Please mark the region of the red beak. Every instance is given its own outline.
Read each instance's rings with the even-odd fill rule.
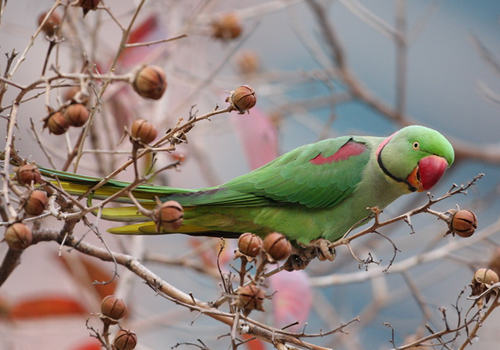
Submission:
[[[408,183],[414,187],[420,192],[428,190],[434,186],[442,176],[448,166],[447,161],[443,158],[435,155],[431,155],[423,158],[419,161],[418,165],[407,178]]]

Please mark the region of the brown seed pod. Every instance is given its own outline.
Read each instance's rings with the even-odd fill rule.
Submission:
[[[217,39],[225,40],[229,40],[237,38],[240,36],[243,30],[240,19],[235,13],[226,13],[212,23],[212,36]]]
[[[253,310],[264,311],[263,307],[263,303],[265,295],[261,288],[253,284],[249,284],[244,286],[240,286],[237,290],[238,297],[237,302],[238,307],[247,315]]]
[[[239,236],[238,243],[238,248],[241,253],[250,257],[256,257],[260,252],[262,248],[263,244],[262,239],[253,233],[247,232]]]
[[[156,100],[160,99],[163,95],[167,87],[166,75],[163,69],[157,66],[149,65],[150,66],[145,66],[138,71],[134,79],[133,83],[133,87],[136,92],[142,97]]]
[[[137,344],[137,337],[135,333],[128,330],[121,329],[116,335],[114,340],[113,343],[113,349],[116,350],[131,350],[135,348]]]
[[[184,211],[182,207],[178,202],[174,201],[167,201],[158,206],[154,211],[153,215],[157,224],[167,230],[175,230],[181,227],[183,220]]]
[[[57,31],[61,24],[61,19],[57,13],[53,12],[52,12],[45,23],[44,24],[41,29],[46,35],[50,37],[54,36],[57,32]],[[44,12],[39,15],[38,20],[38,25],[40,26],[45,18],[48,12]]]
[[[43,213],[48,204],[48,198],[46,192],[38,190],[33,190],[28,199],[24,205],[24,209],[27,214],[35,216]]]
[[[238,70],[240,73],[248,75],[256,73],[259,69],[260,63],[259,56],[253,51],[248,50],[244,51],[238,55],[236,62]]]
[[[79,0],[78,5],[78,6],[82,7],[84,16],[86,15],[88,11],[92,10],[96,10],[100,2],[100,0]]]
[[[292,249],[291,243],[287,239],[285,236],[278,232],[274,232],[267,235],[264,240],[263,244],[263,248],[269,255],[272,259],[277,261],[282,260],[288,258],[291,253]]]
[[[453,214],[450,225],[450,231],[455,233],[461,237],[470,237],[474,232],[477,227],[477,220],[476,216],[472,211],[466,210],[458,210]]]
[[[76,127],[81,127],[86,123],[89,118],[89,112],[86,107],[82,104],[76,103],[77,104],[72,104],[67,107],[65,111],[64,115],[69,125]]]
[[[68,121],[65,117],[62,112],[57,111],[49,115],[45,120],[44,128],[48,128],[50,133],[57,135],[59,135],[63,134],[68,130],[69,126],[70,126]]]
[[[116,321],[124,317],[127,312],[127,308],[123,300],[112,295],[108,295],[102,300],[101,307],[101,314],[112,320],[107,320],[112,323],[116,323]]]
[[[149,122],[143,119],[138,119],[133,122],[131,129],[131,137],[138,139],[145,144],[148,144],[154,140],[157,136],[158,132],[155,126]]]
[[[499,282],[499,278],[498,274],[494,271],[490,269],[484,268],[479,268],[474,274],[474,281],[480,284],[491,285],[496,283]]]
[[[19,184],[24,185],[29,185],[32,183],[41,183],[42,181],[40,172],[37,166],[33,164],[27,164],[20,166],[17,170],[16,174],[16,178]]]
[[[22,250],[28,247],[32,242],[32,233],[29,227],[22,223],[16,223],[9,226],[5,232],[4,239],[12,250]]]
[[[252,108],[256,104],[256,100],[255,91],[251,87],[246,85],[242,85],[234,90],[231,94],[228,102],[230,102],[232,106],[236,109],[241,113],[243,113]]]

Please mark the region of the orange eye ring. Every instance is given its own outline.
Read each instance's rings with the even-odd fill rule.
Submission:
[[[414,150],[419,150],[420,148],[419,142],[415,141],[416,142],[413,142],[412,146]]]

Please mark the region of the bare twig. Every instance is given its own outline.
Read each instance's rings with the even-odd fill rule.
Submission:
[[[126,48],[129,48],[147,46],[154,45],[164,43],[181,39],[187,37],[187,34],[182,34],[171,38],[159,40],[151,41],[147,42],[135,43],[130,43],[125,45]]]

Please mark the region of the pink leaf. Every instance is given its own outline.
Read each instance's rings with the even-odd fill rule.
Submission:
[[[278,154],[278,141],[276,128],[271,121],[268,116],[263,113],[257,108],[252,108],[248,114],[240,115],[234,114],[233,120],[235,128],[240,135],[249,164],[252,169],[257,168],[276,158]]]
[[[307,274],[303,271],[284,272],[273,275],[270,279],[272,290],[276,292],[272,298],[274,319],[276,327],[282,327],[296,322],[303,323],[307,320],[312,304],[312,293],[311,288]],[[296,330],[301,326],[298,325],[290,328]]]

